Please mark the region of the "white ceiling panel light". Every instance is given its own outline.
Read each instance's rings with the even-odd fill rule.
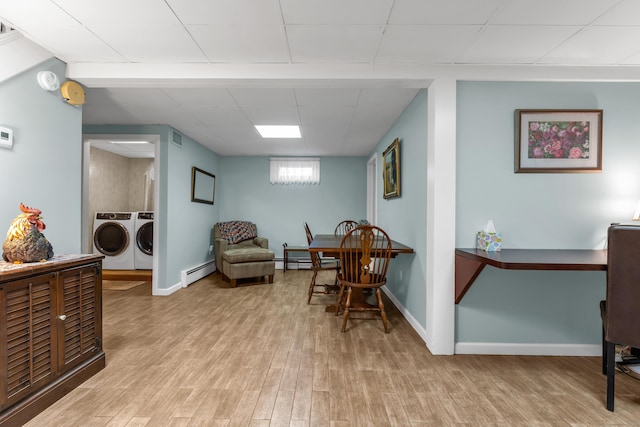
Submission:
[[[301,134],[299,126],[295,125],[256,125],[255,128],[260,134],[263,138],[290,138],[292,139],[297,138],[297,139],[301,138]]]

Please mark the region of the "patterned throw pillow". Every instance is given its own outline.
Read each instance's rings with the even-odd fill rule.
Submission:
[[[219,230],[222,238],[231,244],[235,244],[245,240],[251,239],[257,237],[257,229],[256,225],[248,221],[228,221],[219,223]]]

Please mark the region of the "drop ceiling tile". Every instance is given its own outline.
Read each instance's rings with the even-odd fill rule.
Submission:
[[[242,109],[246,116],[253,125],[299,125],[299,121],[297,109],[294,107],[282,107],[278,108],[264,107],[243,107]]]
[[[328,145],[340,146],[348,134],[349,130],[349,123],[345,124],[331,124],[331,126],[321,125],[316,124],[303,127],[302,134],[306,141],[312,145]]]
[[[182,23],[186,25],[208,24],[223,25],[244,24],[249,26],[258,25],[282,25],[282,16],[278,0],[167,0],[168,4],[179,17]]]
[[[271,25],[190,25],[186,27],[210,62],[238,62],[245,63],[268,62],[289,62],[289,57],[284,30],[281,26]]]
[[[83,25],[87,26],[98,25],[103,25],[106,21],[116,25],[156,25],[160,26],[181,24],[180,23],[170,8],[163,0],[120,0],[98,1],[76,0],[55,0],[56,4]]]
[[[418,88],[388,88],[383,87],[379,88],[362,88],[358,101],[358,106],[373,105],[383,105],[391,108],[391,106],[396,104],[400,105],[402,110],[413,100],[420,89]]]
[[[100,24],[92,27],[93,31],[105,42],[131,62],[171,63],[190,62],[207,62],[206,58],[188,33],[181,25],[110,25]],[[135,37],[130,36],[135,33]]]
[[[479,63],[490,64],[494,63],[509,64],[535,63],[539,59],[558,46],[581,29],[579,27],[545,26],[491,26],[484,29],[456,60],[457,63]]]
[[[636,41],[640,38],[640,27],[589,27],[578,33],[540,60],[540,63],[555,64],[590,64],[615,65],[639,51]]]
[[[308,0],[304,1],[296,0],[280,0],[285,25],[381,25],[386,24],[388,14],[392,4],[393,0]]]
[[[226,89],[222,88],[164,88],[163,92],[181,106],[198,106],[221,107],[231,107],[236,105],[234,100]]]
[[[357,135],[350,135],[345,141],[340,152],[342,156],[368,156],[380,140],[380,135],[374,134],[362,133]],[[376,143],[372,145],[372,141],[376,141]]]
[[[621,0],[538,0],[534,1],[528,0],[511,0],[490,20],[489,24],[514,25],[588,25]]]
[[[40,27],[33,33],[26,34],[26,36],[38,44],[50,51],[57,57],[66,63],[79,62],[124,62],[125,58],[102,41],[97,36],[78,24],[72,24],[70,25],[52,27],[47,25]]]
[[[310,106],[352,106],[357,104],[360,93],[360,88],[295,88],[295,95],[297,103],[300,107]]]
[[[50,28],[61,27],[73,25],[80,25],[72,17],[50,0],[32,0],[30,1],[0,1],[0,15],[6,23],[8,21],[21,31],[40,36],[44,34],[41,27],[46,26]]]
[[[179,104],[171,99],[162,89],[150,88],[109,88],[104,90],[109,94],[109,98],[113,104],[120,107],[135,106],[140,106],[152,108],[165,108],[169,107],[173,108],[178,106]]]
[[[640,51],[631,55],[620,61],[621,66],[622,65],[640,65]]]
[[[344,125],[348,126],[351,120],[355,110],[355,106],[334,106],[328,107],[320,105],[315,106],[300,107],[299,111],[301,123],[305,126],[308,126],[312,124],[324,126],[331,126],[336,125],[340,126]]]
[[[254,142],[263,141],[263,140],[255,129],[255,128],[248,126],[243,127],[237,126],[238,127],[215,128],[212,129],[212,133],[219,139],[228,143],[237,144],[247,143],[252,141]]]
[[[196,106],[192,107],[182,107],[206,126],[217,129],[241,127],[246,128],[252,127],[251,123],[239,107],[209,107],[205,108],[200,106]]]
[[[479,24],[481,25],[486,23],[504,1],[502,0],[449,0],[445,1],[439,0],[395,0],[393,8],[389,20],[389,24],[395,25],[400,24],[418,24],[422,25],[433,24],[443,25],[448,24],[462,25]]]
[[[471,42],[482,27],[472,25],[470,26],[388,26],[385,32],[376,57],[376,62],[395,62],[432,63],[440,64],[452,62],[467,44]]]
[[[296,104],[293,89],[289,88],[229,88],[228,90],[231,95],[239,106],[263,106],[268,107],[295,106]]]
[[[334,26],[330,25],[324,26],[308,26],[287,26],[286,30],[293,62],[369,62],[373,60],[374,54],[382,33],[382,27],[376,26]]]
[[[636,0],[624,0],[608,11],[594,22],[593,25],[640,25],[640,2]]]

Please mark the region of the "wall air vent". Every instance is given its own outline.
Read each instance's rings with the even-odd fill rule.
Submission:
[[[181,147],[182,147],[182,135],[175,131],[174,132],[173,130],[172,141],[176,146]]]

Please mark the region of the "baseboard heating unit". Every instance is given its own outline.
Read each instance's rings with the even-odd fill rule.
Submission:
[[[212,273],[216,270],[215,260],[211,260],[199,265],[189,269],[181,271],[181,277],[182,287],[186,288],[187,286],[196,281]]]

